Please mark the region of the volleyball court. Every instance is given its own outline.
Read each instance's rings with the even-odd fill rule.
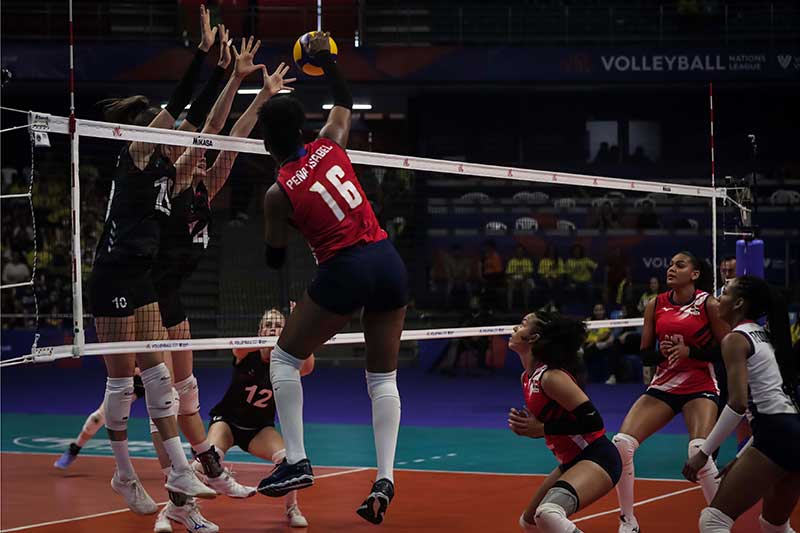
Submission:
[[[14,115],[22,123],[12,144],[31,151],[28,191],[3,190],[3,202],[13,202],[15,217],[31,220],[31,280],[2,287],[16,307],[3,315],[4,326],[29,325],[39,331],[30,350],[17,358],[3,360],[2,531],[148,531],[153,518],[133,516],[107,487],[113,464],[102,431],[66,473],[53,468],[53,463],[101,397],[103,374],[98,355],[192,349],[199,361],[228,361],[231,349],[273,347],[277,338],[256,336],[263,310],[275,307],[289,312],[289,301],[298,299],[313,273],[313,258],[294,235],[288,265],[276,274],[265,271],[261,250],[261,218],[234,222],[225,210],[215,208],[214,197],[248,165],[256,165],[266,186],[273,171],[260,140],[142,128],[78,119],[72,131],[68,118],[32,113]],[[717,204],[726,197],[724,189],[487,165],[350,150],[350,155],[373,203],[384,207],[383,222],[407,263],[416,304],[405,331],[399,383],[405,406],[397,464],[398,496],[382,527],[388,531],[517,531],[520,512],[554,463],[541,441],[517,438],[504,427],[508,408],[522,403],[518,374],[503,345],[522,313],[485,311],[563,305],[564,313],[587,314],[586,304],[600,297],[591,287],[570,287],[566,303],[553,285],[522,284],[509,292],[493,286],[484,289],[469,323],[462,314],[425,314],[445,299],[455,298],[465,310],[476,302],[468,284],[454,291],[438,286],[430,271],[438,250],[478,252],[477,247],[492,246],[511,256],[519,245],[529,254],[545,257],[548,244],[567,249],[578,243],[589,258],[610,249],[631,251],[619,263],[659,257],[642,239],[634,218],[621,218],[611,227],[607,218],[628,208],[650,212],[662,220],[661,258],[688,247],[716,260]],[[207,249],[195,273],[183,283],[192,338],[154,338],[146,331],[116,332],[122,340],[98,343],[87,286],[109,193],[102,177],[110,175],[125,142],[149,143],[187,153],[188,180],[203,177],[210,191],[212,218],[193,235]],[[299,495],[311,527],[319,531],[359,531],[374,527],[360,521],[352,511],[375,476],[362,375],[351,369],[322,368],[307,378],[308,452],[318,465],[317,484]],[[674,426],[663,439],[637,454],[637,515],[646,532],[693,531],[704,503],[699,487],[679,478],[687,439]],[[429,366],[458,338],[490,342],[497,376],[469,383],[479,399],[467,398],[464,382],[449,383],[410,365]],[[203,513],[227,531],[284,531],[287,527],[279,502],[258,496],[242,501],[221,498],[203,505]],[[147,440],[143,411],[134,411],[131,441],[144,442],[133,454],[144,486],[164,504],[163,478]],[[363,336],[355,319],[347,331],[336,336],[318,357],[350,367],[363,359]],[[616,532],[619,510],[614,491],[574,517],[584,531]],[[641,387],[631,385],[597,402],[612,433]],[[197,369],[204,416],[228,379],[228,368]],[[256,484],[271,466],[234,452],[225,457],[243,483]],[[641,326],[641,319],[617,315],[586,322],[589,329],[629,330]],[[756,531],[757,508],[738,521],[735,532]],[[641,369],[632,357],[624,366],[641,383]],[[71,333],[58,336],[47,326],[67,324]],[[57,203],[45,220],[36,220],[46,203]],[[420,257],[416,239],[427,240],[426,257]],[[720,465],[733,456],[728,442],[720,458]],[[404,197],[411,209],[400,209],[392,201]],[[71,251],[80,262],[59,264]],[[589,368],[590,374],[607,375],[609,369]],[[621,281],[632,274],[620,268]]]

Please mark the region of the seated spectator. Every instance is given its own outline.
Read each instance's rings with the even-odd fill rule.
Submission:
[[[436,301],[443,303],[445,307],[449,307],[449,300],[453,282],[453,259],[447,251],[442,249],[438,249],[433,252],[432,262],[429,274],[430,285],[430,289],[433,294],[441,294],[442,296]]]
[[[637,230],[659,229],[662,227],[658,216],[655,211],[655,207],[653,201],[644,201],[642,204],[642,212],[638,215],[637,222]]]
[[[792,346],[796,346],[800,345],[800,313],[794,321],[790,328],[791,340]]]
[[[481,336],[480,337],[453,338],[442,351],[440,356],[431,368],[432,372],[436,371],[445,375],[455,376],[462,367],[468,375],[473,375],[478,372],[487,370],[486,360],[487,352],[489,348],[491,337]],[[491,313],[480,301],[476,296],[470,301],[469,310],[459,321],[459,327],[473,327],[491,324],[493,320]]]
[[[617,365],[616,356],[616,352],[614,344],[615,339],[610,328],[601,328],[597,329],[588,329],[587,336],[583,347],[584,353],[584,360],[588,368],[594,368],[611,369],[611,376],[608,378],[610,383],[616,383],[616,369]],[[607,319],[607,315],[605,305],[601,303],[597,303],[594,307],[589,321],[599,321]],[[614,380],[610,379],[614,376]]]
[[[517,244],[514,257],[509,260],[506,267],[507,301],[507,309],[512,311],[515,291],[519,290],[522,292],[524,309],[529,309],[529,299],[530,291],[533,287],[533,263],[526,255],[525,247]]]
[[[579,298],[587,298],[591,292],[592,280],[594,273],[598,266],[595,261],[585,256],[585,252],[582,245],[575,243],[571,249],[571,257],[566,260],[565,267],[565,273],[570,289],[574,291]]]
[[[606,382],[608,384],[623,382],[635,381],[632,370],[626,363],[626,356],[633,356],[639,357],[641,334],[641,327],[626,327],[612,329],[616,359],[616,365],[613,373]],[[640,315],[632,305],[627,305],[621,310],[619,318],[634,318]]]
[[[660,291],[660,283],[658,277],[651,277],[649,281],[648,288],[641,296],[639,300],[637,305],[637,309],[640,315],[642,315],[647,304],[647,303],[658,295]]]
[[[544,286],[547,298],[552,300],[554,298],[558,304],[558,292],[562,289],[565,270],[564,260],[560,258],[557,247],[552,244],[548,244],[545,255],[541,260],[538,267],[538,275]]]
[[[459,245],[454,245],[451,250],[452,268],[452,291],[463,291],[465,295],[467,304],[472,301],[475,294],[475,290],[480,277],[480,265],[477,256],[469,254]]]
[[[13,252],[10,260],[4,266],[2,272],[2,284],[7,285],[18,283],[22,283],[31,281],[31,271],[20,252]]]
[[[486,304],[492,309],[497,307],[496,296],[497,290],[502,288],[504,280],[504,272],[503,261],[496,247],[496,243],[492,240],[486,240],[484,247],[484,251],[481,258],[481,275],[484,283],[485,299]]]
[[[597,229],[604,230],[621,228],[621,223],[618,214],[611,201],[604,201],[600,207],[597,220],[594,225]]]

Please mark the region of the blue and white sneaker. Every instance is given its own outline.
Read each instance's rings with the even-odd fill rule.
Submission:
[[[385,478],[377,480],[373,485],[371,492],[367,498],[357,510],[357,514],[366,520],[374,524],[378,524],[382,523],[386,511],[394,495],[394,486],[392,481]]]
[[[173,521],[181,523],[189,532],[212,533],[220,532],[217,525],[203,517],[195,498],[191,498],[184,506],[175,506],[172,502],[168,502],[164,510],[162,511],[165,517]]]
[[[68,450],[65,451],[59,459],[54,462],[54,467],[64,470],[68,469],[71,465],[77,458],[82,448],[74,443],[70,443]]]
[[[257,490],[261,494],[272,497],[281,497],[292,491],[309,487],[314,484],[314,477],[312,468],[308,459],[304,459],[295,464],[289,464],[286,458],[282,462],[275,466],[271,474],[260,482]]]

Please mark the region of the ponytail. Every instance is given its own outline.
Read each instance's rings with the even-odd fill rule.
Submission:
[[[695,288],[711,294],[714,290],[713,281],[713,267],[709,261],[705,259],[700,259],[692,253],[687,251],[682,251],[677,253],[679,254],[687,256],[695,269],[700,273],[698,279],[694,281]]]
[[[117,123],[142,126],[148,126],[159,112],[159,110],[150,106],[148,98],[142,95],[137,95],[125,98],[113,98],[100,101],[97,105],[101,106],[104,120]]]
[[[747,303],[746,319],[757,320],[766,315],[768,336],[775,352],[777,362],[779,366],[785,390],[791,398],[795,398],[798,381],[798,361],[792,348],[790,328],[787,304],[781,293],[761,279],[754,276],[740,276],[735,284],[737,296],[742,297]]]

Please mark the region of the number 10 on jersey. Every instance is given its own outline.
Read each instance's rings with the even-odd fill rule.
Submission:
[[[363,198],[353,182],[349,181],[340,181],[345,175],[344,170],[338,165],[334,165],[326,172],[325,177],[352,210],[362,204]],[[319,194],[334,214],[338,221],[344,220],[345,214],[331,195],[326,187],[318,180],[308,189]]]

